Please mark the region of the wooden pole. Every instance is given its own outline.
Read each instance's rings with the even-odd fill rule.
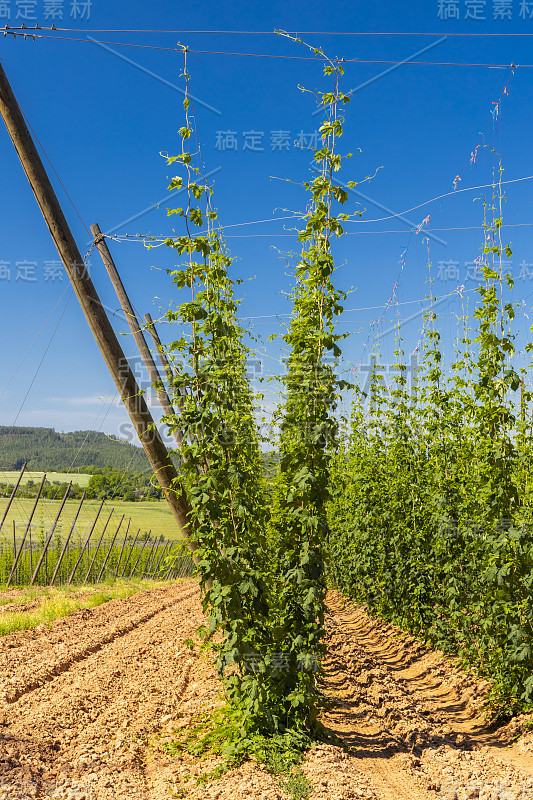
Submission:
[[[6,586],[8,588],[14,574],[15,574],[25,542],[28,533],[30,530],[30,555],[31,553],[31,524],[39,501],[46,477],[46,473],[44,473],[36,497],[19,549],[11,570]]]
[[[70,491],[73,482],[70,482],[64,495],[57,515],[51,529],[44,546],[44,548],[39,559],[30,581],[30,586],[33,586],[38,574],[43,561],[47,552],[57,525]]]
[[[56,578],[61,566],[61,564],[66,553],[68,548],[69,542],[74,531],[76,522],[81,511],[84,502],[85,496],[85,492],[83,492],[80,502],[73,521],[69,532],[67,536],[62,550],[50,582],[50,586],[53,586]]]
[[[184,554],[185,565],[183,570],[181,574],[184,577],[191,577],[184,574],[189,571],[194,563],[192,559],[191,558],[189,553],[185,553],[187,554]]]
[[[158,333],[150,314],[145,314],[144,317],[147,327],[151,335],[165,373],[167,380],[171,383],[174,377],[174,374],[162,344]]]
[[[102,531],[100,538],[97,545],[96,550],[91,561],[84,580],[84,584],[87,584],[88,579],[100,548],[104,535],[112,515],[114,513],[114,509],[112,509]]]
[[[95,223],[90,228],[96,245],[107,271],[127,320],[152,384],[160,387],[156,389],[159,402],[164,412],[167,417],[175,416],[176,412],[173,407],[149,348],[137,317],[115,264],[105,238],[102,234],[99,225]],[[173,434],[179,447],[181,447],[182,439],[181,431],[174,429]]]
[[[124,551],[127,539],[128,532],[131,524],[131,518],[129,518],[122,545],[114,576],[115,580],[117,579],[120,565]]]
[[[160,564],[166,551],[168,547],[168,543],[163,542],[163,547],[159,558],[157,562],[153,571],[154,577],[154,579],[157,579],[157,575],[159,574],[159,570]]]
[[[142,395],[90,277],[19,107],[3,68],[0,63],[0,112],[60,256],[94,337],[104,358],[152,467],[179,526],[186,538],[190,550],[194,551],[196,547],[189,537],[189,519],[190,507],[183,489],[179,485],[177,473],[166,448],[157,430],[143,395]]]
[[[105,569],[107,565],[108,561],[117,537],[125,515],[122,515],[114,536],[101,568],[95,583],[99,583],[102,577]]]
[[[154,542],[150,555],[149,559],[148,559],[141,579],[145,578],[154,560],[159,547],[159,542]]]
[[[150,314],[145,314],[144,317],[147,329],[151,335],[155,347],[158,353],[161,364],[163,367],[169,385],[171,385],[174,377],[174,372],[169,362],[164,348],[161,342],[158,332]],[[183,388],[180,388],[179,393],[185,397],[186,393]],[[183,437],[181,430],[180,432],[181,439]],[[179,404],[177,409],[180,411]]]
[[[16,522],[17,521],[13,520],[13,559],[15,562],[17,552],[16,547]],[[15,583],[17,583],[17,575],[15,575]]]
[[[66,585],[70,585],[73,579],[77,569],[88,546],[101,512],[105,501],[102,500],[94,520],[89,531],[87,538],[79,554],[75,564],[71,572]]]
[[[182,560],[179,568],[177,577],[179,578],[183,577],[188,568],[189,564],[187,553],[182,555]]]
[[[138,529],[132,545],[129,551],[128,556],[125,562],[123,570],[121,574],[121,578],[125,577],[126,570],[133,552],[135,546],[139,536],[140,532],[141,529]]]
[[[164,580],[168,580],[170,575],[174,568],[174,567],[171,563],[165,575]],[[170,560],[170,558],[174,545],[171,545],[171,546],[168,553],[168,557]]]
[[[158,332],[150,314],[145,314],[144,318],[146,323],[146,326],[151,335],[169,384],[172,385],[172,381],[174,377],[174,372],[169,362],[164,348],[161,342]],[[204,456],[202,468],[204,472],[208,472],[208,463],[206,458]],[[186,397],[186,390],[182,388],[179,390],[182,397]],[[201,432],[203,437],[203,426],[201,426]],[[184,435],[180,432],[182,439]],[[191,436],[188,441],[192,441]],[[181,410],[178,404],[178,410]],[[199,472],[197,467],[197,472]]]
[[[9,512],[10,508],[18,490],[19,486],[27,465],[25,462],[22,467],[16,483],[13,489],[0,522],[0,532]]]
[[[144,541],[139,554],[132,569],[131,570],[128,577],[132,577],[135,570],[138,564],[148,541],[148,538],[144,540]]]

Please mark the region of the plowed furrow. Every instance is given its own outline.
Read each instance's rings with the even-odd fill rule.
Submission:
[[[6,676],[0,684],[0,705],[14,703],[26,694],[44,685],[109,644],[125,635],[174,604],[193,596],[194,591],[177,600],[165,601],[164,596],[153,592],[142,610],[132,614],[127,600],[116,600],[95,609],[79,611],[57,622],[52,636],[47,636],[46,629],[33,634],[29,643],[25,640],[24,635],[18,632],[0,643],[6,651],[0,659],[0,673]],[[82,625],[83,637],[73,646],[71,640],[72,625]],[[13,650],[19,645],[15,659]],[[120,609],[125,609],[124,618],[120,613]]]
[[[520,755],[515,748],[509,747],[510,731],[490,732],[481,710],[488,684],[464,673],[450,662],[392,626],[371,618],[360,608],[355,608],[332,592],[328,622],[330,648],[323,685],[334,702],[323,720],[342,739],[351,746],[355,766],[367,776],[378,796],[386,800],[425,800],[437,797],[441,800],[464,800],[477,797],[489,800],[503,800],[509,798],[533,798],[533,759]]]
[[[197,649],[192,653],[184,641],[195,637],[195,630],[203,622],[197,585],[191,581],[152,592],[144,592],[123,601],[114,601],[92,611],[89,615],[77,614],[52,624],[52,629],[17,635],[18,647],[6,650],[28,659],[21,686],[37,685],[0,709],[0,757],[0,798],[84,796],[91,800],[140,799],[148,796],[144,770],[144,737],[151,731],[164,728],[181,716],[195,713],[199,706],[195,680],[203,680],[202,698],[210,702],[210,690],[215,698],[218,687],[208,659]],[[18,677],[17,665],[11,665],[9,679],[13,688]],[[27,681],[32,668],[37,671],[37,678]]]

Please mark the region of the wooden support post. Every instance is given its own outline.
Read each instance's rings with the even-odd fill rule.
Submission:
[[[149,348],[147,344],[139,321],[134,310],[113,259],[107,243],[98,224],[92,224],[91,231],[96,245],[107,271],[127,320],[152,384],[161,387],[156,389],[158,400],[166,416],[174,416],[176,412],[173,407]],[[179,447],[181,447],[182,439],[181,431],[175,429],[173,434]]]
[[[155,347],[157,351],[168,381],[171,385],[174,375],[173,371],[169,362],[164,348],[162,344],[154,322],[153,321],[150,314],[145,314],[144,318],[148,329],[152,337]],[[208,462],[204,456],[202,468],[204,472],[208,472]],[[186,391],[183,389],[180,390],[182,397],[186,397]],[[202,425],[201,430],[203,437],[203,427]],[[188,441],[191,441],[190,436]],[[178,410],[180,410],[179,405],[178,406]],[[199,471],[197,467],[197,472]]]
[[[166,551],[168,547],[168,543],[163,542],[163,546],[160,557],[158,559],[154,569],[154,579],[155,579],[159,572],[159,570],[160,564]]]
[[[179,568],[177,577],[179,578],[183,577],[185,572],[188,567],[188,561],[187,556],[183,553],[181,562]]]
[[[146,543],[148,546],[149,553],[147,555],[145,559],[144,566],[141,562],[139,565],[139,572],[138,579],[142,580],[144,576],[144,571],[146,567],[149,563],[152,556],[154,544],[149,537],[146,541]],[[148,533],[148,538],[151,534],[151,529]]]
[[[166,573],[165,572],[165,576],[164,581],[168,580],[171,573],[174,567],[171,563],[170,565]],[[170,557],[173,547],[172,545],[169,550],[168,556]]]
[[[158,353],[161,364],[163,367],[167,381],[171,386],[174,376],[174,372],[169,362],[164,348],[162,344],[154,322],[153,321],[150,314],[145,314],[144,317],[147,329],[151,335],[155,347]],[[185,390],[181,388],[180,395],[185,396]],[[179,405],[178,406],[178,410],[180,410]]]
[[[62,550],[50,582],[50,586],[53,586],[56,578],[58,574],[64,557],[66,553],[68,548],[69,542],[74,531],[76,522],[81,511],[84,502],[85,496],[85,492],[83,492],[81,499],[69,532],[67,536]]]
[[[102,500],[98,510],[95,518],[92,524],[86,540],[81,550],[74,566],[68,579],[67,586],[71,584],[77,569],[88,546],[90,541],[104,504],[105,500]]]
[[[147,575],[159,547],[159,542],[154,542],[153,547],[152,545],[150,556],[146,563],[144,571],[141,578],[143,580]]]
[[[87,584],[88,579],[100,548],[104,535],[112,515],[114,513],[114,509],[112,509],[102,531],[97,545],[96,550],[91,561],[88,569],[83,583]]]
[[[189,572],[192,567],[194,563],[192,559],[191,558],[189,553],[185,553],[184,555],[185,563],[184,567],[181,573],[183,577],[191,577],[187,575],[184,574]]]
[[[17,550],[16,549],[16,523],[14,519],[13,521],[13,561],[15,561],[16,557]],[[17,576],[15,573],[15,583],[17,583]]]
[[[189,519],[190,507],[184,492],[179,486],[177,473],[166,448],[157,430],[143,395],[142,395],[90,277],[19,107],[3,68],[0,63],[0,112],[60,256],[92,332],[114,380],[156,477],[172,510],[174,516],[187,541],[191,552],[197,548],[189,537]]]
[[[119,557],[116,567],[114,578],[117,579],[120,565],[124,551],[127,539],[128,532],[131,524],[131,518],[129,518],[123,541],[122,546]]]
[[[16,483],[13,489],[3,514],[2,518],[0,522],[0,532],[11,507],[13,501],[15,497],[19,487],[22,478],[26,469],[27,463],[24,463],[22,467]]]
[[[125,577],[126,570],[128,565],[140,533],[140,529],[138,529],[132,545],[128,554],[121,576],[121,579]]]
[[[122,515],[119,524],[117,528],[110,546],[105,558],[103,564],[96,580],[96,583],[100,583],[102,577],[105,569],[113,547],[115,543],[117,537],[125,515]]]
[[[46,477],[46,473],[44,473],[36,497],[20,546],[12,567],[6,586],[8,588],[12,579],[14,574],[15,574],[26,539],[29,531],[30,533],[30,555],[31,553],[31,525],[42,491]]]
[[[134,565],[129,574],[129,577],[133,576],[133,575],[141,557],[144,550],[149,539],[145,539],[142,546],[141,550]]]
[[[62,500],[58,513],[47,538],[42,552],[31,578],[30,582],[30,586],[33,586],[39,572],[41,566],[46,554],[65,504],[71,489],[72,482],[70,482]]]
[[[169,383],[172,383],[174,376],[172,368],[170,364],[156,328],[150,314],[145,314],[144,317],[147,328],[151,335],[166,376]]]

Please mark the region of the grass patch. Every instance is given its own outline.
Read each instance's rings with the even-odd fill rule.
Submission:
[[[79,610],[94,608],[114,599],[123,599],[131,596],[141,591],[167,585],[162,582],[146,581],[137,582],[118,582],[114,584],[100,584],[95,586],[77,587],[75,591],[71,589],[60,589],[44,587],[32,587],[21,590],[21,594],[16,598],[0,599],[0,604],[4,605],[13,603],[26,604],[38,599],[40,603],[38,607],[27,611],[0,613],[0,636],[4,636],[15,631],[31,629],[43,623],[48,625],[56,619],[67,616]]]
[[[36,599],[36,598],[50,594],[52,590],[48,587],[37,586],[18,589],[18,586],[11,586],[10,588],[0,587],[0,607],[13,604],[24,605]],[[16,596],[10,596],[14,591],[18,592]],[[3,595],[2,590],[11,593]]]
[[[223,757],[222,763],[208,772],[193,776],[198,784],[203,785],[220,777],[231,769],[235,768],[248,759],[253,759],[263,766],[278,779],[278,786],[295,800],[308,800],[313,787],[300,769],[306,750],[313,744],[310,739],[290,733],[269,737],[258,735],[244,735],[240,722],[241,716],[238,711],[226,705],[211,713],[198,716],[196,724],[185,730],[175,731],[172,741],[163,743],[162,748],[170,754],[185,752],[200,760],[212,757]]]

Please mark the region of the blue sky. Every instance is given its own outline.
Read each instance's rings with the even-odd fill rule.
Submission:
[[[178,41],[191,47],[189,63],[203,153],[215,190],[215,201],[234,258],[234,277],[243,278],[241,311],[260,340],[264,375],[279,372],[280,342],[268,343],[269,334],[282,331],[291,281],[284,254],[297,248],[292,219],[263,222],[304,210],[308,201],[300,185],[309,175],[310,153],[293,145],[300,136],[310,143],[320,123],[311,98],[296,87],[326,88],[320,64],[298,58],[263,58],[214,54],[218,52],[307,57],[306,49],[263,31],[278,29],[319,32],[304,37],[333,56],[372,62],[409,60],[407,64],[347,63],[343,89],[355,91],[346,112],[344,150],[358,152],[340,178],[344,181],[375,175],[351,200],[351,210],[363,210],[362,220],[346,225],[350,233],[336,245],[337,282],[350,293],[341,329],[352,334],[345,344],[344,369],[362,371],[378,334],[385,363],[392,362],[394,321],[399,314],[409,355],[420,339],[427,290],[427,244],[416,228],[430,214],[429,244],[444,339],[449,350],[462,304],[455,287],[465,285],[464,299],[473,309],[476,282],[471,264],[481,254],[482,197],[491,189],[471,189],[491,183],[496,151],[501,154],[505,181],[505,237],[513,249],[511,269],[517,280],[513,298],[521,303],[516,323],[521,348],[527,339],[533,302],[532,180],[517,180],[532,175],[533,70],[466,66],[427,66],[420,61],[506,65],[533,63],[528,37],[453,37],[453,33],[533,33],[533,1],[388,2],[196,3],[186,8],[170,2],[142,4],[93,0],[88,19],[81,2],[73,18],[72,0],[64,0],[56,26],[80,30],[56,34],[81,41],[1,38],[0,57],[21,106],[87,227],[94,222],[119,234],[169,234],[174,220],[166,217],[166,186],[173,173],[159,153],[179,151],[177,129],[183,124],[181,54],[168,50],[102,45],[87,39],[174,49]],[[0,250],[0,306],[4,328],[0,390],[0,424],[52,426],[59,430],[96,429],[127,436],[127,418],[116,399],[115,387],[62,271],[55,269],[58,257],[5,129],[1,125],[2,202]],[[109,243],[136,310],[157,317],[178,297],[165,271],[176,264],[174,253],[163,248],[148,251],[140,241]],[[33,15],[42,27],[52,0],[5,0],[0,3],[0,24],[20,25],[17,13]],[[102,263],[92,252],[90,272],[119,333],[126,330]],[[51,176],[82,253],[89,249],[90,238],[55,176]],[[247,31],[251,33],[104,33],[93,29]],[[333,36],[326,32],[427,33],[423,36]],[[121,339],[127,355],[136,355],[131,336]],[[275,385],[268,384],[267,405],[275,401]],[[162,326],[161,335],[168,342],[174,332]],[[480,143],[474,164],[470,157]]]

